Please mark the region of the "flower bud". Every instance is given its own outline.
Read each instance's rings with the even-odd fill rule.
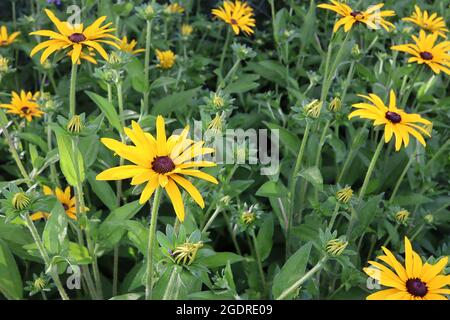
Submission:
[[[17,193],[13,196],[12,201],[13,208],[17,210],[23,210],[28,207],[30,203],[30,199],[25,193],[21,192]]]
[[[326,246],[326,252],[330,255],[334,256],[338,256],[342,255],[342,254],[348,245],[348,242],[338,238],[339,239],[333,239],[329,241],[328,242]]]

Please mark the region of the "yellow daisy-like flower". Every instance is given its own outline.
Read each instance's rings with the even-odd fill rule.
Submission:
[[[165,10],[166,13],[173,14],[182,14],[185,10],[181,5],[177,3],[173,3],[173,4],[168,5]]]
[[[193,31],[193,29],[192,25],[188,24],[183,24],[181,28],[181,32],[182,36],[183,36],[187,37],[191,35]]]
[[[162,69],[168,69],[172,68],[175,63],[176,57],[176,56],[171,50],[161,51],[157,49],[156,50],[156,55],[159,63],[157,66]]]
[[[253,10],[246,2],[238,1],[233,2],[229,1],[224,1],[223,6],[212,10],[212,14],[221,19],[227,23],[231,26],[235,34],[238,35],[242,31],[248,35],[254,34],[255,21],[254,17]]]
[[[12,98],[9,104],[0,104],[0,107],[3,108],[8,109],[7,113],[11,114],[15,114],[22,118],[25,118],[28,122],[32,121],[33,117],[41,117],[44,112],[40,110],[40,106],[38,105],[37,101],[39,94],[39,92],[34,93],[30,92],[25,92],[23,89],[19,94],[13,91],[12,93]]]
[[[450,76],[450,56],[448,53],[450,50],[450,41],[444,41],[436,44],[436,42],[438,35],[437,33],[427,35],[425,31],[421,30],[418,38],[413,35],[412,37],[415,43],[411,44],[398,45],[390,48],[393,50],[405,52],[414,55],[407,62],[415,62],[419,64],[425,64],[432,69],[434,73],[438,74],[442,71]]]
[[[432,13],[430,16],[427,10],[425,10],[422,12],[419,6],[415,5],[415,12],[409,17],[401,19],[405,21],[411,22],[417,25],[422,29],[431,33],[436,34],[444,38],[447,38],[446,34],[449,30],[447,29],[446,24],[444,18],[437,15],[437,13]]]
[[[450,294],[450,290],[445,287],[450,284],[450,275],[445,275],[441,274],[448,262],[448,257],[441,258],[436,264],[423,263],[421,257],[413,250],[409,239],[405,236],[405,261],[404,266],[399,262],[391,251],[384,247],[382,249],[385,255],[376,257],[388,265],[390,268],[383,264],[373,261],[368,261],[372,267],[363,269],[367,275],[376,280],[382,285],[390,287],[390,289],[381,290],[368,296],[366,299],[371,300],[447,300],[446,295]]]
[[[408,146],[410,140],[409,136],[410,134],[416,138],[424,147],[426,143],[422,135],[431,136],[423,126],[416,124],[430,125],[431,122],[423,118],[418,114],[409,114],[401,109],[397,108],[396,101],[396,96],[393,90],[391,90],[389,106],[385,105],[381,98],[374,94],[369,94],[369,96],[361,95],[357,95],[367,100],[371,103],[361,103],[353,104],[353,107],[359,109],[350,113],[349,118],[350,119],[356,116],[367,119],[373,120],[375,126],[384,125],[385,127],[384,137],[387,144],[394,134],[396,139],[395,146],[396,151],[399,151],[403,143],[405,147]]]
[[[93,49],[89,47],[86,53],[82,51],[80,54],[79,58],[76,63],[79,65],[81,64],[81,60],[85,60],[93,64],[97,64],[96,55],[94,49]],[[73,50],[72,50],[67,53],[67,56],[71,57],[73,52]],[[46,61],[48,61],[47,59]]]
[[[384,28],[387,32],[396,27],[393,24],[385,19],[385,17],[390,17],[395,16],[395,12],[392,10],[380,10],[384,5],[384,3],[380,3],[369,7],[366,11],[362,11],[354,10],[346,4],[334,0],[330,0],[332,4],[319,4],[318,7],[323,9],[327,9],[335,12],[342,17],[342,18],[337,21],[334,26],[333,32],[337,32],[342,25],[347,33],[355,24],[362,23],[366,24],[370,29],[380,29],[380,26]]]
[[[120,42],[119,45],[121,51],[133,54],[137,54],[143,52],[145,52],[145,49],[135,49],[136,44],[137,46],[137,41],[134,39],[129,42],[127,36],[124,36]]]
[[[189,127],[185,128],[180,135],[173,135],[167,139],[165,129],[165,123],[162,116],[158,116],[156,122],[156,138],[152,135],[143,131],[137,122],[132,121],[132,128],[124,128],[125,133],[135,146],[127,145],[113,139],[105,138],[101,139],[102,143],[121,157],[132,162],[132,165],[125,165],[108,169],[97,175],[96,180],[119,180],[132,178],[131,185],[146,184],[138,201],[143,204],[150,199],[156,188],[161,187],[165,189],[171,201],[178,219],[184,221],[185,213],[183,201],[177,184],[184,188],[200,207],[204,209],[204,201],[199,191],[182,175],[196,177],[216,184],[219,182],[213,177],[195,168],[216,166],[214,162],[192,160],[196,157],[214,152],[214,149],[203,147],[204,141],[195,142],[187,138],[189,131]]]
[[[95,50],[107,61],[108,55],[102,46],[103,42],[119,49],[119,47],[115,42],[106,39],[111,39],[115,41],[120,41],[116,36],[108,34],[116,29],[110,27],[113,23],[108,23],[102,26],[101,25],[105,20],[107,16],[102,16],[89,26],[84,28],[83,24],[73,25],[67,22],[60,21],[51,11],[46,9],[45,11],[47,15],[57,28],[58,32],[50,30],[41,30],[29,33],[32,35],[46,36],[52,39],[45,41],[34,47],[30,54],[31,57],[45,48],[40,59],[41,65],[54,51],[64,50],[70,48],[72,63],[77,64],[84,48],[91,48]]]
[[[0,47],[5,47],[10,45],[15,42],[16,38],[20,35],[20,32],[14,32],[10,35],[8,35],[8,32],[6,26],[1,26],[0,29]]]
[[[63,192],[63,190],[57,187],[56,187],[54,191],[48,186],[43,186],[43,193],[46,195],[54,195],[63,207],[68,217],[73,220],[77,220],[76,203],[75,195],[73,198],[71,195],[71,189],[68,185]],[[43,212],[35,212],[31,217],[32,221],[38,220],[44,218],[48,218],[50,214]],[[87,211],[90,209],[86,206],[83,210]]]

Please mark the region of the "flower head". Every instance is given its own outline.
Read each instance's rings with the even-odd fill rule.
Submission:
[[[304,111],[306,115],[307,116],[314,119],[317,119],[320,115],[323,104],[323,102],[316,99],[304,106]]]
[[[158,67],[162,69],[171,69],[175,63],[176,57],[176,56],[171,50],[161,51],[157,49],[156,52],[157,57],[158,61],[159,62]]]
[[[134,39],[129,42],[127,36],[124,36],[120,42],[119,44],[120,50],[134,55],[142,52],[145,52],[145,49],[135,49],[136,44],[137,46],[137,41]]]
[[[330,102],[329,106],[329,110],[333,111],[334,112],[339,112],[341,110],[342,106],[342,102],[340,98],[336,97]]]
[[[83,122],[82,118],[78,115],[74,115],[69,121],[67,124],[67,129],[69,132],[77,134],[80,133],[83,128]]]
[[[26,92],[22,90],[19,94],[13,91],[12,94],[12,98],[9,104],[0,104],[0,107],[3,108],[8,109],[7,113],[11,114],[15,114],[22,118],[25,118],[28,122],[32,121],[33,117],[41,117],[44,112],[40,110],[40,108],[37,102],[38,96],[39,96],[39,92],[34,93],[30,92]]]
[[[426,143],[422,135],[431,136],[424,128],[423,125],[429,125],[431,122],[423,118],[418,114],[407,114],[404,110],[397,108],[396,101],[396,96],[393,90],[391,90],[389,106],[385,105],[381,98],[374,94],[369,94],[369,96],[359,95],[361,97],[369,101],[368,102],[353,104],[353,107],[359,109],[350,113],[349,118],[350,119],[356,116],[367,119],[373,120],[375,126],[384,125],[385,127],[384,137],[387,144],[395,134],[396,141],[395,146],[396,151],[399,151],[402,145],[408,146],[410,139],[409,135],[411,135],[417,139],[424,147]]]
[[[182,14],[185,10],[180,4],[176,3],[172,3],[165,8],[165,12],[169,14]]]
[[[324,9],[332,10],[342,17],[335,24],[333,32],[337,32],[342,25],[347,33],[355,24],[364,23],[368,27],[372,29],[380,29],[380,26],[384,28],[387,32],[396,27],[393,24],[385,19],[385,17],[390,17],[395,16],[395,12],[391,10],[380,10],[384,5],[384,3],[380,3],[369,7],[366,11],[353,10],[349,5],[334,0],[330,0],[332,4],[319,4],[318,7]]]
[[[10,70],[9,64],[9,60],[6,58],[0,55],[0,80],[2,76],[2,75],[8,73]]]
[[[188,24],[183,24],[181,28],[181,35],[185,37],[186,37],[190,36],[193,32],[193,28],[192,25]]]
[[[444,18],[439,16],[435,13],[429,14],[427,10],[421,11],[419,6],[415,5],[415,12],[409,17],[401,19],[405,21],[411,22],[417,25],[422,29],[431,33],[436,34],[444,38],[447,38],[446,34],[449,30],[447,29],[446,24]]]
[[[440,74],[441,70],[442,71],[450,76],[450,56],[448,53],[450,50],[450,41],[446,41],[436,44],[436,42],[438,35],[437,33],[427,35],[425,31],[421,30],[419,36],[420,37],[412,36],[414,43],[394,46],[390,49],[408,53],[413,56],[407,62],[415,62],[421,65],[424,64],[431,68],[436,74]]]
[[[184,188],[200,207],[204,209],[204,201],[199,191],[184,176],[193,176],[217,184],[218,182],[215,178],[195,168],[216,166],[215,162],[192,160],[196,157],[214,152],[214,149],[203,147],[204,141],[195,142],[187,138],[189,131],[189,127],[185,128],[180,135],[173,135],[166,139],[165,124],[163,116],[158,116],[156,122],[156,138],[149,133],[144,132],[137,122],[132,121],[132,128],[124,128],[126,135],[130,138],[134,145],[127,145],[113,139],[105,138],[101,139],[102,143],[118,155],[132,162],[134,164],[120,166],[108,169],[97,175],[97,180],[119,180],[132,178],[131,185],[145,185],[140,197],[140,203],[144,205],[150,198],[158,186],[165,189],[173,205],[176,214],[180,221],[184,221],[185,213],[183,201],[177,184]]]
[[[19,192],[15,194],[12,199],[12,206],[17,210],[23,210],[30,205],[30,198],[23,192]]]
[[[384,264],[374,261],[369,261],[371,268],[364,268],[364,272],[384,286],[391,287],[388,289],[382,290],[372,294],[367,297],[368,300],[447,300],[446,295],[450,294],[450,289],[445,288],[450,282],[449,275],[446,276],[441,274],[448,262],[448,258],[444,257],[434,264],[431,264],[427,262],[423,263],[422,258],[413,250],[409,239],[405,236],[405,261],[403,266],[397,259],[391,251],[384,247],[381,247],[385,255],[377,257],[386,264]]]
[[[406,210],[401,210],[394,214],[396,222],[401,224],[405,224],[407,221],[410,215],[410,212]]]
[[[198,250],[203,247],[203,243],[200,241],[201,242],[192,243],[188,241],[183,244],[176,247],[172,254],[174,258],[176,263],[182,265],[191,265],[195,260]]]
[[[350,186],[347,186],[337,191],[336,196],[337,200],[345,204],[349,202],[353,195],[353,191]]]
[[[336,256],[340,256],[345,250],[348,245],[348,241],[347,241],[337,238],[338,239],[333,239],[328,241],[326,245],[326,251],[329,255]]]
[[[67,22],[62,22],[56,17],[52,11],[45,9],[47,15],[57,28],[58,32],[50,30],[41,30],[29,33],[32,35],[36,35],[50,37],[50,39],[41,43],[34,47],[30,54],[32,56],[45,48],[40,60],[41,64],[54,52],[69,49],[73,65],[77,63],[81,57],[83,49],[91,48],[98,52],[106,61],[108,59],[108,55],[102,46],[103,43],[119,48],[117,44],[110,40],[119,41],[118,38],[111,34],[115,29],[110,27],[112,23],[108,23],[102,26],[100,25],[106,20],[106,16],[102,16],[89,26],[84,28],[83,24],[73,25]]]
[[[8,35],[8,32],[6,26],[1,26],[0,29],[0,47],[5,47],[10,45],[14,43],[16,39],[20,34],[20,32],[13,32],[12,34]]]
[[[57,186],[54,191],[47,186],[43,186],[43,193],[46,195],[54,195],[63,207],[68,217],[73,220],[77,220],[76,201],[75,196],[71,197],[71,189],[68,185],[64,191]],[[31,216],[32,220],[37,220],[42,218],[46,218],[50,215],[48,213],[40,212],[36,212]],[[90,209],[85,206],[84,211],[88,211]]]
[[[247,2],[244,2],[236,0],[234,3],[230,1],[224,1],[223,6],[212,10],[212,14],[221,19],[227,23],[231,26],[235,34],[238,35],[242,31],[248,35],[255,33],[253,29],[255,26],[255,20],[253,16],[253,9],[249,6]]]

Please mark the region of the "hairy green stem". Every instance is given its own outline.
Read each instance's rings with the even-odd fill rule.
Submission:
[[[69,106],[69,119],[73,117],[76,113],[76,89],[77,73],[78,65],[79,64],[76,63],[72,64],[70,83]]]
[[[141,115],[143,114],[147,114],[149,111],[149,101],[150,87],[149,83],[150,79],[149,78],[150,56],[151,34],[152,36],[152,21],[147,20],[146,29],[146,39],[145,54],[144,77],[145,81],[144,86],[144,91],[143,102],[144,100],[143,106],[143,110],[141,110]]]

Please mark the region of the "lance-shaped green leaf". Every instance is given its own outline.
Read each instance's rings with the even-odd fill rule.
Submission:
[[[63,255],[69,247],[69,242],[67,236],[67,232],[68,218],[65,211],[63,207],[59,201],[55,201],[54,207],[51,211],[50,216],[46,224],[43,234],[43,241],[46,248],[50,255]]]
[[[108,120],[113,127],[119,132],[120,132],[124,131],[121,125],[119,116],[113,104],[103,97],[93,92],[87,91],[86,94],[92,99],[105,115]]]
[[[0,240],[0,291],[7,299],[11,299],[20,300],[23,296],[23,289],[22,279],[19,272],[17,265],[12,254],[9,249],[7,244],[4,241]]]

